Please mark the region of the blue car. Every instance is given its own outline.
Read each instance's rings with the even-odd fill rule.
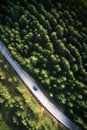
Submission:
[[[33,88],[36,92],[38,90],[37,86],[33,85]]]

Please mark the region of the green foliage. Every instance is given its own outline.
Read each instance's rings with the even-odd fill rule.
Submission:
[[[61,25],[57,25],[55,29],[59,38],[63,37],[63,32],[64,30],[62,26]]]
[[[10,130],[8,126],[3,122],[0,121],[0,130]]]
[[[72,115],[71,118],[74,121],[78,122],[78,123],[83,129],[87,127],[86,123],[87,117],[81,114],[80,115],[81,111],[86,111],[86,105],[85,98],[87,95],[87,8],[83,5],[81,1],[77,0],[73,0],[57,1],[50,0],[44,1],[39,0],[39,1],[35,0],[29,1],[27,0],[17,1],[11,0],[13,1],[6,1],[6,5],[1,1],[0,8],[0,39],[3,41],[10,51],[12,55],[28,73],[30,73],[44,88],[46,90],[53,95],[52,97],[58,104],[58,102],[63,105],[68,116]],[[7,76],[3,73],[0,73],[0,81],[5,81]],[[74,114],[84,122],[82,123],[78,120],[76,121]],[[12,85],[13,80],[8,77],[8,82]],[[4,70],[8,67],[4,66]],[[45,128],[41,125],[41,129]]]
[[[0,75],[4,75],[3,74],[7,77],[6,78],[5,80],[0,77],[0,112],[2,115],[0,114],[0,130],[10,130],[10,126],[11,128],[12,126],[13,130],[22,130],[20,129],[27,130],[31,130],[35,129],[39,130],[39,128],[49,129],[53,128],[53,130],[54,130],[59,127],[58,126],[54,126],[54,122],[52,118],[50,118],[47,114],[43,112],[42,107],[36,100],[33,96],[27,89],[26,87],[19,78],[2,56],[0,54]],[[41,72],[44,74],[45,74],[45,71]],[[35,61],[35,57],[33,60]],[[3,65],[4,63],[4,67]]]
[[[2,114],[0,112],[0,130],[11,130],[8,126],[4,121],[2,118]]]

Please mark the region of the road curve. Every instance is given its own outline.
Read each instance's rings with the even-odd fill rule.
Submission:
[[[16,61],[12,59],[12,58],[9,51],[8,50],[0,40],[0,51],[1,53],[10,64],[12,67],[16,72],[22,80],[32,92],[35,96],[47,110],[47,111],[59,121],[64,125],[71,130],[81,130],[81,128],[79,127],[74,123],[59,110],[58,109],[55,105],[48,100],[48,99],[39,88],[38,86],[32,77],[24,71]],[[37,86],[38,90],[36,92],[33,88],[33,85]]]

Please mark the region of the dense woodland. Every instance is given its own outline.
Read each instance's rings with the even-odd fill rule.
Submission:
[[[3,42],[8,48],[13,56],[27,72],[33,76],[40,85],[42,87],[47,91],[49,96],[59,105],[62,105],[65,110],[65,114],[76,123],[84,129],[87,129],[87,99],[86,101],[87,95],[87,9],[80,0],[50,0],[14,0],[8,1],[10,0],[3,0],[0,5],[0,38]]]
[[[28,90],[24,84],[19,78],[6,61],[0,54],[0,130],[50,130],[61,130],[65,129],[59,125],[57,121],[52,118],[37,101],[33,96]]]

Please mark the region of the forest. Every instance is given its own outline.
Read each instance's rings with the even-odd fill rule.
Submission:
[[[57,120],[51,117],[43,107],[35,98],[33,95],[28,89],[25,85],[17,75],[14,71],[1,54],[0,55],[0,130],[50,130],[48,129],[57,130],[67,130],[63,125],[61,128],[61,124],[57,122]]]
[[[0,39],[4,43],[11,53],[14,59],[16,59],[21,66],[36,80],[39,86],[47,92],[49,97],[53,99],[56,103],[64,108],[64,114],[66,115],[83,129],[86,130],[87,128],[87,99],[86,101],[87,95],[87,7],[83,4],[81,0],[51,0],[18,0],[20,1],[14,0],[3,0],[0,4]]]

